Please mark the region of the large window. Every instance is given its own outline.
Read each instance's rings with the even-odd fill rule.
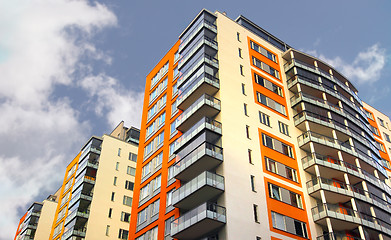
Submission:
[[[168,95],[164,94],[148,111],[147,116],[148,120],[150,119],[158,113],[160,109],[161,109],[165,106],[166,102],[166,96]]]
[[[276,60],[276,56],[274,54],[262,47],[252,41],[250,41],[251,48],[256,51],[260,53],[271,60],[275,62],[277,62]]]
[[[280,230],[285,231],[290,233],[304,238],[308,238],[306,226],[306,223],[300,221],[292,218],[272,211],[271,213],[272,217],[272,219],[273,227]]]
[[[294,181],[294,182],[298,182],[297,173],[297,171],[283,164],[273,160],[267,157],[265,157],[265,163],[267,171],[269,171],[288,179]]]
[[[254,65],[267,73],[274,77],[278,79],[280,79],[279,72],[273,68],[269,66],[269,65],[254,57],[252,57],[253,63]]]
[[[153,139],[150,142],[150,143],[145,146],[144,151],[144,159],[146,158],[152,153],[162,146],[164,139],[164,131],[163,131]]]
[[[282,88],[268,80],[262,77],[256,73],[254,73],[254,79],[256,83],[279,95],[279,96],[283,97],[283,93]]]
[[[270,148],[275,150],[283,154],[292,158],[294,157],[292,148],[289,146],[276,139],[273,138],[267,135],[262,133],[262,135],[263,145]]]
[[[302,203],[301,195],[298,194],[281,187],[270,183],[268,183],[269,193],[270,198],[283,202],[298,208],[303,208]]]
[[[286,111],[285,106],[279,103],[264,95],[258,92],[257,93],[257,98],[258,102],[280,113],[286,116]]]
[[[155,86],[158,81],[166,74],[168,70],[169,62],[167,62],[161,69],[160,68],[158,72],[153,78],[152,76],[151,83],[151,89]]]

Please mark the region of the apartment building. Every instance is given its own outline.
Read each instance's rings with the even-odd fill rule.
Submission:
[[[218,11],[214,13],[203,9],[180,35],[178,40],[147,76],[132,210],[129,234],[129,239],[207,239],[211,240],[264,239],[377,239],[382,240],[391,239],[391,192],[388,183],[389,169],[389,118],[361,101],[355,88],[349,80],[327,63],[291,47],[243,16],[233,20]],[[373,119],[368,119],[368,112],[373,113]],[[386,127],[378,127],[381,119]],[[374,127],[378,128],[378,135],[374,134]]]
[[[57,199],[59,192],[58,190],[55,194],[49,196],[42,202],[35,202],[29,207],[27,212],[23,216],[20,220],[19,223],[14,240],[31,239],[49,239],[51,227],[57,205]]]
[[[92,239],[127,239],[130,217],[130,213],[133,194],[134,179],[136,167],[139,133],[139,129],[124,127],[124,122],[121,122],[110,134],[99,137],[94,136],[89,139],[78,154],[70,163],[66,169],[64,180],[59,192],[58,203],[55,209],[54,220],[46,227],[50,229],[50,237],[37,239],[69,240]]]

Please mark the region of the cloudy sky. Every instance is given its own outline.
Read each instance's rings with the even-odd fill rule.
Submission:
[[[101,135],[109,132],[119,121],[124,120],[127,126],[140,126],[140,116],[145,77],[162,56],[175,42],[182,31],[202,8],[224,11],[233,19],[242,14],[293,47],[325,59],[350,78],[359,90],[361,98],[391,116],[391,63],[391,33],[389,29],[391,2],[386,0],[372,1],[351,0],[341,1],[237,1],[211,0],[185,1],[175,0],[157,1],[107,0],[103,1],[73,0],[0,0],[0,207],[0,240],[13,239],[19,219],[33,201],[41,201],[61,185],[66,164],[74,158],[82,145],[92,135]]]

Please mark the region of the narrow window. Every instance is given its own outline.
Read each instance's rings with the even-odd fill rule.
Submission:
[[[253,192],[256,192],[255,187],[255,179],[254,181],[255,177],[252,175],[250,175],[251,184],[251,188]]]
[[[135,176],[136,169],[132,167],[128,166],[127,169],[127,174],[132,175],[130,176]]]
[[[119,168],[119,162],[116,162],[116,165],[115,170],[117,170],[118,172]]]
[[[244,113],[247,117],[248,116],[247,109],[247,105],[248,104],[244,103]]]
[[[126,222],[130,222],[130,213],[125,212],[121,212],[121,221]]]
[[[252,164],[253,164],[252,159],[252,150],[250,149],[248,149],[248,153],[249,163]]]
[[[109,208],[108,218],[111,218],[112,216],[112,208]]]
[[[106,236],[109,236],[110,225],[107,225],[106,228]]]
[[[279,121],[279,129],[282,134],[289,136],[288,125],[283,123]]]
[[[114,201],[115,197],[115,192],[112,192],[111,199],[111,201]]]
[[[254,204],[253,205],[254,218],[255,222],[259,223],[258,214],[258,205]]]
[[[124,195],[123,200],[123,205],[130,206],[132,205],[132,198],[128,196]]]
[[[237,39],[240,43],[241,42],[240,38],[240,34],[241,33],[237,32]]]
[[[244,75],[243,70],[243,66],[241,64],[240,67],[240,73],[243,77]]]
[[[246,135],[249,140],[250,138],[249,127],[250,126],[246,125]]]
[[[242,94],[245,95],[246,95],[245,90],[245,84],[244,83],[240,84],[242,85]]]
[[[262,112],[259,112],[259,114],[260,122],[265,125],[270,127],[270,116]]]
[[[113,185],[116,186],[117,184],[117,177],[115,176],[114,178]]]
[[[238,48],[238,53],[240,58],[242,58],[242,49],[240,48]]]
[[[121,154],[121,148],[119,148],[118,151],[118,156],[122,155]]]
[[[137,154],[132,154],[134,153],[129,152],[129,160],[134,161],[132,162],[137,162]]]
[[[127,180],[125,182],[125,189],[129,190],[133,190],[134,186],[134,183]]]

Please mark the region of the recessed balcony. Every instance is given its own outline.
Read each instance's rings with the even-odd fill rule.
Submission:
[[[196,123],[189,129],[178,138],[175,143],[175,148],[174,152],[176,153],[190,141],[201,133],[205,131],[207,135],[207,139],[211,142],[215,142],[221,135],[222,134],[221,123],[215,120],[210,119],[210,118],[205,117]]]
[[[183,112],[178,116],[176,125],[178,131],[185,132],[192,126],[202,118],[205,117],[212,118],[220,112],[220,100],[209,95],[204,94]]]
[[[207,171],[205,171],[179,188],[173,192],[172,198],[172,202],[174,206],[181,209],[188,210],[204,202],[206,202],[215,198],[224,192],[224,177]]]
[[[172,237],[180,240],[185,239],[197,239],[208,234],[209,233],[218,229],[225,225],[226,221],[226,212],[224,207],[211,203],[205,203],[197,207],[184,214],[171,222],[171,235]]]
[[[188,80],[192,83],[183,89],[180,89],[180,93],[177,99],[177,108],[182,110],[186,110],[190,105],[204,94],[210,95],[214,95],[218,91],[220,86],[219,83],[219,79],[207,73],[203,72],[198,76],[193,76],[196,78],[193,80]]]
[[[346,235],[348,234],[344,232],[333,232],[335,233],[330,233],[322,235],[317,237],[316,240],[365,240],[358,236],[354,236],[353,234]]]
[[[182,52],[196,35],[200,32],[201,29],[205,28],[209,30],[215,34],[217,34],[217,26],[213,23],[205,19],[201,18],[190,28],[189,33],[184,39],[181,39],[181,43],[179,47],[179,52]]]
[[[176,162],[174,166],[174,177],[182,181],[188,181],[198,175],[202,172],[211,170],[215,168],[223,162],[223,149],[220,147],[207,142],[204,142],[187,155],[181,158],[177,156]]]

